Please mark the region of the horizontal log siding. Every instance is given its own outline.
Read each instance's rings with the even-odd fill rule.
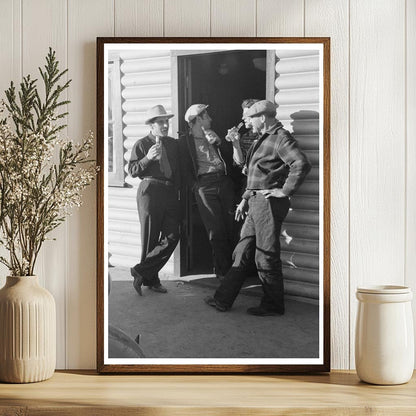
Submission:
[[[313,301],[317,300],[319,296],[319,55],[314,51],[292,51],[276,51],[275,80],[275,101],[279,106],[276,115],[286,128],[293,133],[300,146],[304,151],[312,164],[312,169],[306,180],[291,199],[291,208],[282,229],[281,241],[283,269],[285,280],[285,290],[288,295]]]
[[[130,267],[138,262],[141,254],[141,233],[136,204],[136,193],[140,180],[129,176],[127,170],[127,164],[130,158],[132,147],[138,139],[148,134],[150,128],[144,124],[147,109],[158,104],[163,104],[168,112],[172,110],[171,76],[171,63],[170,50],[146,51],[124,51],[120,52],[121,64],[121,91],[122,99],[124,154],[125,169],[127,175],[125,180],[126,188],[110,188],[108,205],[109,213],[108,217],[109,255],[110,265],[115,266]],[[173,257],[161,271],[162,278],[173,275]],[[125,278],[130,278],[128,273]]]

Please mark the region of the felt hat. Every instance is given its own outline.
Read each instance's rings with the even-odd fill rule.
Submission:
[[[173,114],[167,113],[163,105],[156,105],[148,110],[146,114],[146,117],[145,124],[151,124],[155,119],[160,118],[165,118],[169,119],[173,117],[175,115]]]

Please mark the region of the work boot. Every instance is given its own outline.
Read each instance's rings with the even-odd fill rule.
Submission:
[[[151,290],[160,293],[167,293],[168,291],[163,285],[159,283],[160,284],[149,286],[150,291]]]
[[[142,296],[142,291],[141,287],[143,282],[143,277],[132,267],[130,270],[132,277],[134,278],[133,285],[134,288],[139,295]]]
[[[280,311],[272,309],[265,309],[265,308],[261,306],[256,306],[258,307],[251,307],[247,309],[247,313],[252,315],[259,316],[274,316],[283,315],[285,311]]]
[[[223,312],[225,312],[229,310],[230,308],[217,302],[214,297],[209,296],[204,299],[204,301],[210,306],[215,307],[218,311]]]

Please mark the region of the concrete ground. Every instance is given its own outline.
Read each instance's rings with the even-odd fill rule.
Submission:
[[[162,284],[168,288],[168,294],[155,293],[144,286],[142,298],[137,294],[133,288],[128,269],[110,268],[110,274],[113,280],[109,300],[109,323],[134,339],[139,335],[139,345],[147,358],[316,358],[319,354],[319,315],[318,306],[292,300],[286,300],[286,312],[284,316],[260,317],[248,315],[245,309],[259,304],[262,288],[254,281],[248,283],[238,297],[231,311],[223,313],[205,304],[204,297],[213,294],[218,281],[210,275],[186,277],[181,280],[162,280]]]

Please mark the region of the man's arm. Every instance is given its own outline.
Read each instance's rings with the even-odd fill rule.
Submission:
[[[128,170],[129,174],[133,177],[141,177],[145,176],[147,167],[156,159],[159,151],[156,147],[156,145],[152,146],[146,154],[143,149],[139,139],[133,147],[128,165]]]
[[[232,142],[233,148],[233,159],[235,163],[239,166],[243,166],[245,161],[244,158],[240,144],[239,140],[236,140]]]
[[[280,190],[284,196],[289,196],[293,195],[305,179],[311,168],[311,165],[305,154],[302,152],[294,138],[287,132],[283,132],[282,135],[281,140],[278,140],[277,151],[280,157],[289,168],[289,174],[281,190]],[[269,196],[275,196],[274,194]]]
[[[244,158],[240,144],[240,139],[241,137],[237,130],[237,127],[233,127],[232,129],[228,129],[227,135],[225,136],[225,140],[232,143],[233,149],[233,160],[236,165],[241,167],[243,166],[245,161]]]

